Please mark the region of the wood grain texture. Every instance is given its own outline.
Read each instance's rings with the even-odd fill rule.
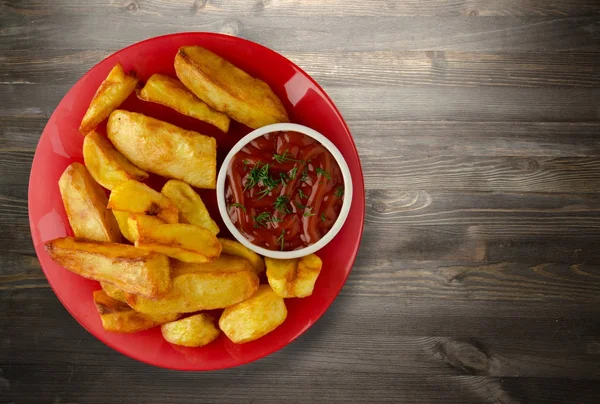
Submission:
[[[0,295],[0,403],[173,403],[177,402],[346,403],[600,403],[600,73],[600,2],[589,0],[415,0],[399,1],[377,0],[113,0],[0,0]],[[101,344],[67,313],[48,285],[33,250],[27,214],[27,189],[30,166],[41,131],[63,95],[93,65],[121,48],[148,37],[180,31],[214,31],[244,37],[279,51],[318,80],[335,102],[348,122],[360,154],[367,188],[365,231],[358,258],[344,289],[323,318],[287,348],[252,364],[219,372],[187,373],[160,370],[134,361]]]

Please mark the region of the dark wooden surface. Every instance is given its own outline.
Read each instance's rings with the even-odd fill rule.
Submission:
[[[0,5],[0,303],[0,403],[342,402],[465,403],[599,403],[600,394],[600,4],[597,0],[206,0],[47,0],[1,0]],[[365,233],[359,257],[346,286],[325,316],[292,345],[260,361],[234,369],[208,373],[182,373],[150,367],[118,354],[87,333],[62,307],[44,279],[30,241],[26,201],[29,170],[39,135],[59,100],[85,71],[115,50],[148,37],[180,31],[215,31],[243,37],[273,48],[300,65],[323,85],[348,121],[361,154],[367,190]]]

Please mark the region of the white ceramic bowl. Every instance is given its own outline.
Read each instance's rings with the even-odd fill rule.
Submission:
[[[347,164],[337,147],[322,134],[306,126],[290,123],[279,123],[265,126],[255,130],[242,138],[230,151],[226,157],[219,171],[216,190],[219,212],[227,228],[238,241],[250,249],[263,256],[280,259],[290,259],[305,256],[320,250],[334,238],[342,227],[349,213],[353,190],[350,172]],[[274,251],[255,245],[245,238],[235,226],[229,217],[225,195],[225,186],[227,175],[227,170],[233,157],[246,145],[253,140],[270,132],[292,131],[301,133],[316,140],[330,152],[336,161],[341,171],[344,183],[344,193],[341,211],[333,226],[319,241],[304,248],[292,251]]]

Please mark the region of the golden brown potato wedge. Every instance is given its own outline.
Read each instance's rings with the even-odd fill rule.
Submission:
[[[66,213],[75,236],[97,241],[112,241],[117,242],[121,240],[121,235],[115,218],[107,208],[107,198],[103,189],[97,184],[83,165],[78,163],[72,163],[63,173],[59,181],[59,187]]]
[[[48,242],[44,245],[48,253],[53,260],[67,269],[83,277],[101,282],[106,282],[126,292],[142,295],[154,299],[162,297],[170,290],[171,286],[170,266],[168,257],[162,254],[147,251],[128,245],[113,243],[92,241],[70,237],[63,237]]]
[[[270,285],[275,293],[284,298],[289,298],[296,297],[298,298],[310,296],[313,291],[315,283],[320,273],[322,266],[322,261],[317,255],[313,254],[297,259],[277,259],[265,257],[265,261],[267,272],[267,278]]]
[[[161,193],[170,199],[179,211],[179,222],[192,224],[196,226],[205,228],[215,235],[219,234],[219,228],[215,222],[211,217],[202,200],[198,194],[185,182],[177,180],[169,180],[162,188]]]
[[[161,326],[161,332],[166,341],[176,345],[191,347],[198,347],[206,345],[216,339],[220,335],[220,330],[215,326],[211,317],[205,314],[198,314],[183,319],[167,323]]]
[[[85,138],[83,145],[83,152],[84,162],[94,180],[104,187],[110,190],[124,182],[131,179],[141,181],[148,177],[148,173],[136,167],[127,160],[122,154],[117,151],[107,139],[95,131],[91,131]]]
[[[137,96],[142,100],[149,102],[157,103],[173,109],[180,113],[211,124],[224,132],[228,132],[230,121],[228,116],[213,109],[193,94],[178,80],[168,76],[160,74],[154,74],[148,80],[142,89],[137,91]]]
[[[161,223],[155,218],[150,217],[137,214],[131,214],[128,220],[130,236],[135,240],[135,246],[139,248],[151,251],[159,252],[182,261],[196,263],[208,262],[218,257],[221,252],[221,245],[216,237],[207,230],[190,224],[173,224]]]
[[[259,255],[253,251],[249,249],[242,244],[236,241],[224,238],[218,238],[222,246],[222,254],[226,255],[235,256],[241,257],[246,259],[250,262],[257,273],[258,274],[262,273],[265,269],[265,264],[263,258]]]
[[[287,316],[287,309],[284,302],[284,299],[279,296],[267,285],[261,285],[258,290],[251,298],[229,307],[225,308],[219,320],[219,327],[232,342],[240,344],[255,340],[267,334],[272,331],[284,322]]]
[[[107,282],[100,282],[102,289],[109,297],[113,299],[121,302],[126,303],[126,293],[120,289],[119,289],[113,285]]]
[[[148,329],[159,325],[177,320],[180,316],[178,313],[171,314],[155,315],[139,313],[135,311],[128,305],[112,298],[102,290],[98,290],[93,293],[93,299],[100,316],[103,327],[106,331],[120,333],[132,333]]]
[[[171,265],[172,276],[175,277],[186,273],[203,272],[227,272],[250,271],[254,271],[254,269],[248,260],[240,257],[222,255],[210,262],[204,263],[189,263],[176,260],[172,260]]]
[[[97,90],[82,120],[79,130],[82,134],[86,135],[93,130],[103,121],[109,117],[110,113],[121,105],[135,89],[138,81],[137,76],[134,71],[126,74],[121,65],[117,63]]]
[[[134,180],[130,180],[121,184],[113,189],[108,200],[108,208],[119,211],[133,213],[138,213],[156,217],[168,223],[177,223],[179,214],[177,209],[170,199],[146,185]]]
[[[216,183],[216,139],[192,131],[188,131],[171,124],[137,113],[120,110],[116,110],[110,115],[107,125],[108,137],[119,151],[134,164],[144,170],[169,178],[182,180],[193,186],[200,188],[215,189]]]
[[[117,222],[118,226],[123,237],[132,243],[136,242],[129,233],[128,224],[128,219],[131,213],[114,210],[112,210]]]
[[[187,273],[173,277],[173,285],[171,291],[161,299],[155,300],[133,294],[127,294],[126,299],[128,304],[137,311],[147,313],[187,313],[204,310],[220,309],[238,303],[252,296],[257,290],[259,283],[258,276],[252,271],[240,271],[238,272],[203,272]]]
[[[288,122],[289,118],[281,101],[267,84],[261,80],[252,77],[245,72],[219,56],[199,46],[185,46],[180,48],[176,56],[174,64],[177,76],[186,87],[199,98],[213,108],[246,125],[251,128],[258,128],[270,124],[280,122]]]

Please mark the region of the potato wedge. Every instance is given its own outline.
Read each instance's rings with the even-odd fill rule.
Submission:
[[[226,255],[235,256],[241,257],[247,259],[251,264],[255,270],[257,274],[262,273],[265,269],[265,264],[263,258],[259,255],[253,251],[249,249],[242,244],[236,241],[224,238],[218,238],[222,246],[222,254]]]
[[[121,302],[126,303],[126,293],[120,289],[119,289],[113,285],[107,282],[100,282],[102,289],[109,297],[113,299]]]
[[[206,345],[216,339],[220,334],[220,330],[215,326],[211,317],[205,314],[198,314],[183,319],[167,323],[161,326],[161,332],[166,341],[176,345],[191,347],[198,347]]]
[[[141,169],[169,178],[179,179],[199,188],[216,189],[216,139],[192,131],[188,131],[171,124],[140,114],[116,109],[110,116],[107,125],[108,137],[119,151],[130,161]]]
[[[52,259],[70,271],[89,279],[109,283],[126,292],[142,295],[153,299],[162,297],[171,289],[171,280],[169,259],[164,255],[139,249],[129,245],[113,243],[92,241],[70,237],[65,237],[46,242],[45,248]]]
[[[132,164],[120,153],[113,147],[109,140],[101,135],[97,131],[92,131],[85,137],[83,145],[83,151],[84,163],[94,180],[107,189],[111,190],[122,183],[130,179],[141,181],[148,178],[148,173],[136,167]]]
[[[134,180],[130,180],[121,184],[113,189],[108,200],[108,208],[114,210],[132,213],[138,213],[156,217],[168,223],[177,223],[178,219],[179,213],[176,207],[168,198],[144,184]]]
[[[177,180],[169,180],[162,188],[161,193],[170,199],[179,211],[179,222],[192,224],[196,226],[205,228],[215,235],[219,234],[219,228],[215,222],[211,217],[202,200],[198,194],[185,182]]]
[[[123,237],[132,243],[136,242],[129,233],[128,224],[128,219],[131,213],[114,210],[112,210],[117,222],[120,231]]]
[[[224,132],[228,132],[230,121],[228,116],[213,109],[193,94],[178,80],[168,76],[160,74],[153,74],[148,80],[142,89],[137,91],[138,98],[144,101],[156,103],[166,106],[175,110],[180,113],[211,124]]]
[[[232,256],[222,255],[210,262],[204,263],[189,263],[176,260],[172,260],[171,265],[172,276],[175,277],[186,273],[203,272],[229,272],[250,271],[254,271],[254,269],[249,261],[244,258]]]
[[[258,276],[252,271],[241,271],[237,272],[203,272],[187,273],[173,277],[173,285],[171,291],[158,301],[134,294],[127,294],[126,299],[127,303],[137,311],[145,313],[188,313],[203,310],[208,310],[224,308],[240,302],[252,296],[257,290],[259,283]]]
[[[267,84],[261,80],[252,77],[245,72],[221,57],[206,49],[198,46],[185,46],[180,48],[176,56],[174,65],[177,76],[186,87],[199,98],[214,109],[224,113],[233,119],[255,129],[269,124],[290,121],[281,101]]]
[[[139,313],[135,311],[128,305],[112,298],[102,290],[98,290],[93,293],[93,299],[100,316],[103,327],[106,331],[120,333],[132,333],[148,329],[159,325],[177,320],[180,316],[179,314],[171,314],[155,315]]]
[[[103,121],[109,117],[110,113],[121,105],[135,89],[138,82],[137,75],[133,72],[126,73],[118,62],[110,72],[106,79],[103,81],[93,97],[89,106],[83,118],[79,128],[80,133],[85,135],[92,131]]]
[[[136,214],[130,216],[128,220],[130,237],[134,238],[136,247],[147,250],[161,253],[185,262],[199,263],[208,262],[218,257],[221,252],[221,245],[216,237],[207,230],[190,224],[161,224],[154,218],[154,223],[151,217]]]
[[[72,163],[63,173],[59,180],[59,188],[68,219],[75,236],[97,241],[110,241],[117,242],[121,240],[121,235],[115,218],[107,208],[107,198],[103,189],[97,184],[84,166],[79,163]]]
[[[282,260],[265,257],[266,271],[269,284],[275,293],[284,298],[290,298],[295,297],[300,298],[310,296],[313,291],[315,283],[320,273],[322,266],[322,261],[315,253],[310,255],[297,259]]]
[[[219,320],[219,327],[232,342],[239,344],[249,342],[257,339],[267,334],[272,331],[284,322],[287,316],[287,309],[285,305],[284,299],[279,296],[267,285],[261,285],[258,290],[251,298],[229,307],[225,308]]]

